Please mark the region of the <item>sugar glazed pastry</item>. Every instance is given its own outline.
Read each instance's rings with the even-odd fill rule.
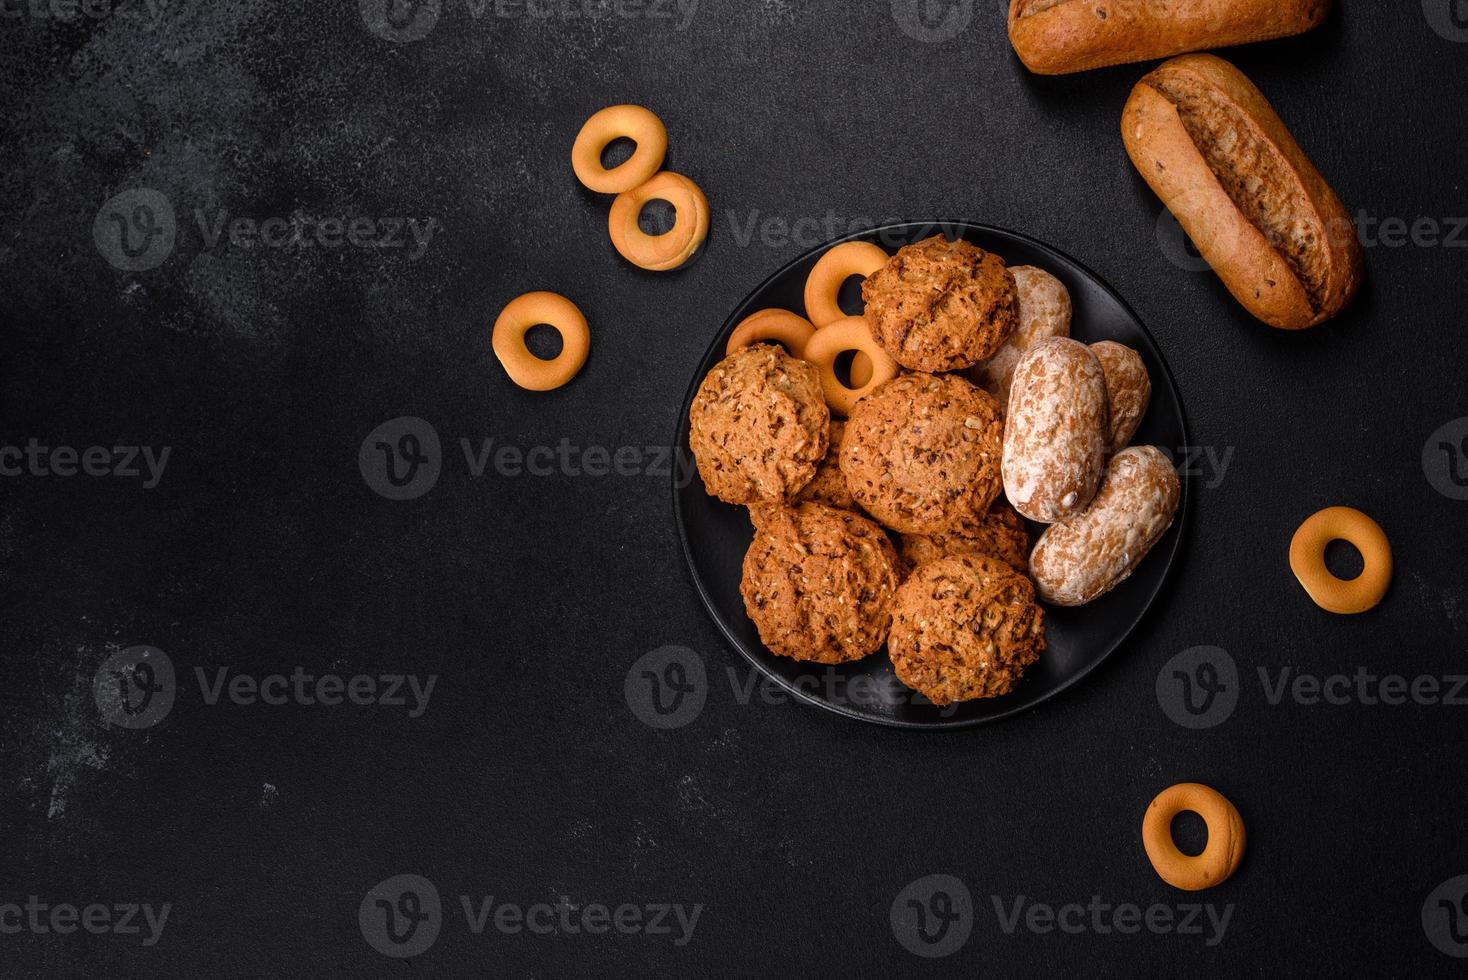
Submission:
[[[939,706],[976,698],[996,697],[1011,692],[1025,670],[1045,648],[1044,615],[1036,603],[1034,587],[1026,577],[996,557],[957,555],[920,565],[897,592],[888,649],[898,678]]]
[[[855,502],[887,526],[902,533],[938,533],[982,520],[999,492],[1003,426],[1002,413],[993,398],[958,376],[912,373],[886,383],[858,402],[849,418],[840,455],[840,466]]]
[[[911,370],[929,372],[952,371],[968,367],[995,354],[1017,325],[1018,315],[1015,280],[1002,259],[964,240],[949,242],[940,235],[901,248],[884,266],[866,278],[862,286],[865,314],[874,337],[899,364]]]
[[[1018,322],[1015,330],[994,355],[974,365],[965,373],[974,383],[994,396],[1002,406],[1007,405],[1012,376],[1021,356],[1040,341],[1057,336],[1069,336],[1072,313],[1072,302],[1068,291],[1062,282],[1048,272],[1032,266],[1014,266],[1010,270],[1016,282]]]
[[[1091,501],[1099,483],[1104,465],[1109,420],[1104,372],[1101,363],[1087,346],[1072,339],[1056,337],[1041,342],[1024,354],[1015,370],[1006,416],[1003,449],[1003,484],[1008,500],[1021,515],[1043,523],[1052,523],[1081,511]]]
[[[756,626],[763,644],[776,654],[800,660],[834,664],[860,659],[877,651],[886,639],[891,625],[891,606],[899,581],[897,556],[887,535],[866,517],[814,503],[803,503],[793,507],[758,507],[750,509],[756,533],[744,560],[741,589],[747,613]]]
[[[1093,601],[1127,578],[1172,523],[1179,503],[1181,490],[1179,478],[1170,461],[1154,446],[1125,448],[1111,459],[1099,490],[1090,505],[1078,515],[1048,528],[1038,540],[1030,559],[1030,573],[1041,599],[1059,606],[1077,606]]]
[[[690,447],[708,493],[732,504],[788,503],[811,481],[827,450],[829,417],[815,366],[791,357],[774,344],[758,344],[737,350],[715,365],[701,384],[690,410]]]
[[[1088,346],[1103,368],[1108,398],[1109,420],[1107,431],[1107,454],[1114,454],[1129,444],[1146,413],[1150,401],[1151,387],[1150,378],[1142,358],[1135,350],[1113,341],[1101,341]]]
[[[1020,571],[1027,571],[1030,542],[1029,535],[1021,518],[1003,499],[994,502],[989,511],[976,523],[966,523],[950,531],[927,534],[902,534],[899,541],[899,556],[910,565],[915,566],[953,555],[977,555],[998,558]]]
[[[1329,0],[1102,0],[1010,0],[1009,35],[1014,49],[1028,69],[1038,74],[1060,74],[1287,36],[1310,30],[1322,23],[1332,4]]]
[[[1190,55],[1169,61],[1144,77],[1134,89],[1123,112],[1122,135],[1130,159],[1237,300],[1255,317],[1276,328],[1297,329],[1316,325],[1340,313],[1354,297],[1364,273],[1364,259],[1356,228],[1344,206],[1308,158],[1260,91],[1232,65],[1211,55]]]

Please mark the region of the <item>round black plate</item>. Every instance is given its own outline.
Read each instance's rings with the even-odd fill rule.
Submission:
[[[832,668],[776,656],[763,646],[753,623],[746,617],[739,589],[742,562],[753,532],[744,508],[725,504],[707,495],[700,480],[674,482],[674,514],[687,562],[703,602],[727,638],[757,670],[798,699],[864,722],[912,728],[945,729],[967,727],[1005,718],[1036,705],[1076,683],[1122,644],[1157,596],[1178,555],[1188,510],[1189,481],[1184,475],[1179,513],[1172,527],[1125,582],[1100,599],[1076,609],[1046,607],[1047,648],[1011,694],[939,708],[897,681],[885,650],[864,660]],[[1153,382],[1151,405],[1133,443],[1157,445],[1179,462],[1188,441],[1183,408],[1171,374],[1157,344],[1126,303],[1092,271],[1052,247],[1011,231],[961,222],[925,222],[884,226],[840,239],[874,241],[889,251],[938,233],[963,238],[1004,258],[1009,265],[1033,264],[1058,277],[1070,291],[1074,307],[1072,337],[1082,341],[1114,340],[1140,351]],[[758,309],[777,306],[803,313],[803,286],[813,264],[834,242],[814,250],[779,270],[735,309],[714,338],[694,376],[682,407],[676,445],[686,452],[689,430],[689,407],[701,381],[722,356],[729,335],[740,320]]]

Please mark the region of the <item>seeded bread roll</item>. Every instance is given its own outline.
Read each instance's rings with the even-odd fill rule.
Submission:
[[[1331,7],[1331,0],[1010,0],[1009,35],[1014,49],[1030,71],[1046,75],[1062,74],[1287,36],[1309,30],[1321,24]]]
[[[1340,313],[1354,296],[1364,273],[1364,256],[1349,214],[1258,89],[1239,70],[1212,55],[1191,55],[1169,61],[1142,79],[1134,89],[1122,115],[1123,140],[1134,165],[1172,213],[1235,298],[1260,320],[1278,328],[1297,329],[1315,325]]]

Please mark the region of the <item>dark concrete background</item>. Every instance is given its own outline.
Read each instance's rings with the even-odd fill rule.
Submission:
[[[1177,268],[1158,203],[1130,169],[1116,127],[1141,65],[1052,80],[1028,77],[1007,49],[1001,3],[909,4],[744,0],[571,17],[583,7],[444,0],[427,35],[397,42],[368,30],[374,2],[122,3],[63,19],[5,0],[3,92],[1,445],[170,447],[162,479],[24,473],[0,480],[5,684],[0,689],[0,902],[171,904],[159,942],[136,935],[0,933],[0,976],[646,975],[1435,975],[1456,967],[1423,930],[1428,894],[1468,868],[1462,811],[1468,706],[1269,703],[1255,670],[1444,676],[1464,670],[1468,590],[1461,566],[1468,511],[1433,450],[1438,428],[1468,414],[1463,334],[1468,209],[1468,45],[1448,0],[1346,1],[1319,32],[1228,54],[1261,86],[1351,211],[1366,214],[1368,287],[1338,322],[1295,335],[1252,323],[1209,274]],[[1007,226],[1050,242],[1098,271],[1135,307],[1173,364],[1196,442],[1231,462],[1201,472],[1190,539],[1174,583],[1125,648],[1073,692],[1003,725],[941,738],[860,726],[806,707],[740,698],[747,671],[700,609],[677,548],[665,475],[470,475],[457,440],[529,447],[666,447],[691,373],[727,312],[773,269],[851,225],[937,215]],[[670,166],[702,184],[714,214],[708,250],[685,272],[645,275],[620,262],[605,237],[606,202],[578,188],[566,160],[577,127],[597,107],[624,100],[653,106],[671,132]],[[1331,617],[1307,602],[1284,562],[1289,537],[1305,515],[1336,502],[1367,510],[1391,535],[1398,571],[1386,603],[1363,617]],[[1182,779],[1214,784],[1240,806],[1250,851],[1233,881],[1195,897],[1165,887],[1141,853],[1138,823],[1153,794]],[[575,383],[548,395],[514,389],[490,355],[488,326],[506,300],[532,287],[564,291],[591,319],[594,351]],[[469,933],[458,895],[515,903],[702,904],[694,936]],[[421,717],[395,706],[205,703],[194,670],[439,677]],[[1002,931],[993,898],[1051,903],[1233,905],[1226,937]],[[433,219],[428,248],[267,246],[206,240],[196,215],[288,219]],[[442,934],[421,957],[396,962],[369,947],[356,915],[370,887],[399,872],[430,878],[444,899]],[[655,731],[628,708],[623,679],[639,656],[670,643],[694,649],[708,666],[707,705],[685,728]],[[423,417],[444,442],[441,478],[417,500],[387,501],[363,481],[357,450],[375,426],[400,416]],[[1154,685],[1169,658],[1200,643],[1227,649],[1241,674],[1238,708],[1218,727],[1189,731],[1163,713]],[[91,691],[107,657],[140,643],[163,649],[179,675],[172,712],[145,730],[107,725]],[[961,878],[975,905],[970,939],[944,960],[909,955],[888,920],[899,891],[930,873]],[[176,216],[176,243],[151,270],[119,270],[106,202],[141,187],[160,193]],[[1435,222],[1439,242],[1399,243],[1384,219]]]

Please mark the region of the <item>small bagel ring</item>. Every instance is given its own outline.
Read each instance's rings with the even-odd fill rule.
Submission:
[[[771,308],[755,312],[740,322],[731,334],[726,349],[726,356],[753,343],[772,341],[781,344],[793,357],[802,358],[807,342],[815,332],[813,325],[803,317],[784,309]]]
[[[686,177],[665,170],[633,189],[619,194],[612,203],[608,221],[609,232],[613,245],[622,256],[634,265],[653,271],[666,271],[678,268],[688,261],[707,237],[710,219],[707,200],[700,188]],[[664,200],[673,206],[675,213],[673,227],[662,235],[649,235],[639,227],[639,217],[644,206],[652,200]]]
[[[1389,541],[1380,526],[1364,513],[1349,507],[1336,506],[1324,509],[1311,516],[1298,528],[1290,544],[1289,561],[1293,573],[1314,602],[1327,611],[1340,614],[1363,613],[1379,604],[1389,588],[1393,572],[1393,561]],[[1344,540],[1355,546],[1363,557],[1363,570],[1354,580],[1343,580],[1332,574],[1324,564],[1325,545],[1334,540]]]
[[[874,243],[857,241],[837,245],[822,255],[809,274],[804,289],[804,303],[808,319],[818,328],[847,316],[838,303],[839,291],[848,278],[854,275],[865,278],[884,266],[889,259],[887,253]],[[851,377],[854,384],[863,385],[870,380],[872,369],[870,360],[860,352],[851,364]]]
[[[523,388],[535,391],[553,390],[565,384],[578,373],[587,359],[590,343],[588,323],[581,311],[568,299],[556,293],[539,291],[525,294],[511,301],[500,314],[493,327],[492,342],[494,353],[513,382]],[[539,324],[546,324],[556,329],[562,339],[562,351],[553,359],[542,359],[531,353],[525,343],[526,331]]]
[[[858,401],[879,385],[897,377],[898,365],[880,344],[875,341],[864,317],[847,317],[817,329],[805,346],[804,359],[818,367],[826,402],[834,413],[847,417]],[[865,383],[856,388],[848,388],[838,378],[834,369],[837,358],[848,349],[867,354],[874,370]]]
[[[659,171],[665,157],[668,142],[666,129],[660,118],[646,108],[635,105],[614,105],[596,112],[583,125],[573,145],[571,156],[573,170],[582,184],[594,192],[616,194],[630,190],[644,183]],[[606,169],[602,163],[602,155],[608,145],[620,137],[636,142],[636,149],[630,158],[612,169]]]
[[[1163,791],[1150,804],[1144,817],[1142,835],[1145,852],[1158,875],[1169,885],[1187,891],[1197,891],[1223,883],[1237,870],[1245,849],[1245,832],[1240,814],[1230,801],[1212,788],[1196,783],[1180,783]],[[1204,851],[1196,856],[1185,855],[1176,846],[1171,833],[1171,821],[1182,811],[1191,811],[1202,817],[1207,825],[1208,839]]]
[[[887,253],[874,243],[855,241],[837,245],[823,254],[811,270],[804,287],[804,302],[808,319],[818,328],[847,316],[839,305],[838,298],[840,287],[853,275],[865,278],[884,266],[889,260]]]

